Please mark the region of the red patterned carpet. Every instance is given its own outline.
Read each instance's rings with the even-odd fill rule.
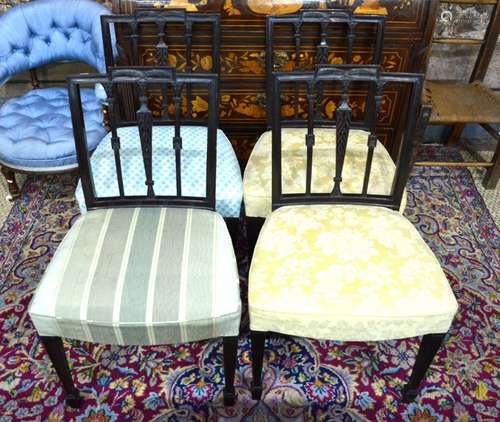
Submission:
[[[440,352],[417,401],[409,406],[400,402],[400,391],[412,366],[418,343],[417,339],[371,343],[346,343],[278,338],[271,340],[267,355],[264,399],[260,404],[252,401],[249,394],[250,373],[249,344],[247,337],[241,339],[237,380],[238,400],[234,408],[223,408],[221,395],[222,363],[221,345],[215,341],[174,346],[113,348],[77,342],[68,343],[75,381],[86,397],[82,411],[64,411],[62,389],[39,342],[27,313],[27,305],[44,269],[78,212],[73,196],[75,178],[70,176],[29,178],[0,234],[0,422],[25,420],[34,421],[202,421],[206,420],[265,421],[317,421],[346,420],[434,422],[441,421],[499,421],[499,360],[497,351],[499,315],[500,234],[476,189],[468,170],[436,168],[418,168],[409,182],[409,203],[405,214],[417,227],[440,260],[460,304],[460,309],[444,348]]]

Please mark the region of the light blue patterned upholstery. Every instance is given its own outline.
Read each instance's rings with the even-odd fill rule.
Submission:
[[[0,17],[0,85],[16,74],[51,63],[63,61],[84,62],[99,71],[105,71],[105,64],[100,22],[100,16],[111,13],[107,8],[93,1],[87,0],[38,0],[33,2],[16,6]],[[16,169],[34,171],[58,171],[76,167],[77,162],[67,92],[66,88],[35,89],[24,96],[11,99],[0,108],[0,163]],[[105,134],[102,111],[93,91],[89,89],[82,93],[86,120],[89,149],[93,150]]]
[[[217,144],[216,210],[224,217],[239,217],[243,192],[241,171],[235,154],[230,142],[222,131],[218,129]],[[205,196],[205,186],[206,156],[206,146],[207,132],[206,127],[192,126],[181,127],[183,145],[181,158],[182,178],[182,195]],[[172,126],[153,126],[153,175],[155,195],[176,195],[175,156],[171,141],[175,131]],[[125,195],[146,195],[145,174],[141,150],[139,134],[137,127],[125,127],[117,129],[120,140],[120,151]],[[119,192],[116,175],[114,153],[111,147],[111,134],[108,134],[98,146],[91,158],[92,175],[97,198],[118,196]],[[80,182],[75,193],[83,213],[87,211]]]
[[[62,61],[75,61],[87,63],[99,71],[105,71],[105,65],[100,22],[100,15],[111,13],[107,8],[93,1],[87,0],[38,0],[32,2],[16,6],[0,17],[0,85],[16,74],[47,64]]]
[[[10,99],[0,108],[0,161],[14,168],[32,170],[45,170],[75,167],[77,162],[70,111],[68,100],[68,92],[66,88],[49,88],[32,90],[23,96]],[[85,89],[81,92],[89,150],[94,150],[107,131],[103,124],[102,108],[92,89]]]

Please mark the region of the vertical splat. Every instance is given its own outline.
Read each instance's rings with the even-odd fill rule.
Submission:
[[[354,42],[356,33],[355,32],[356,27],[356,23],[352,21],[348,21],[348,29],[347,40],[348,44],[347,59],[347,63],[352,63],[353,53]]]
[[[295,57],[294,70],[300,70],[300,62],[301,40],[301,22],[299,21],[294,24],[294,30],[295,52]],[[295,85],[294,100],[294,115],[295,119],[298,119],[299,113],[299,88],[297,84]]]
[[[319,45],[317,47],[316,60],[317,64],[325,64],[328,62],[329,44],[328,46],[327,34],[329,24],[328,21],[323,21],[320,23],[321,31],[321,37]]]
[[[168,65],[168,56],[169,52],[167,44],[165,43],[166,25],[166,20],[159,20],[156,22],[158,29],[158,42],[155,47],[156,53],[156,60],[159,65],[164,66]],[[167,121],[169,120],[168,109],[168,91],[166,85],[162,85],[162,114]]]
[[[137,19],[135,19],[131,22],[129,22],[129,26],[130,26],[132,32],[130,36],[132,44],[132,55],[133,63],[139,63],[138,39],[139,37],[138,31],[138,27],[139,27]]]
[[[175,83],[174,86],[174,94],[173,99],[175,111],[175,131],[173,139],[173,147],[175,151],[176,173],[176,187],[177,195],[180,196],[182,195],[182,179],[181,172],[182,174],[181,161],[182,139],[180,130],[181,122],[181,97],[182,85]]]
[[[314,90],[314,82],[310,81],[308,83],[307,99],[308,101],[308,125],[306,137],[307,158],[306,159],[306,194],[311,194],[312,176],[312,171],[313,149],[315,143],[314,128],[314,115],[315,117],[314,107],[316,96]]]
[[[106,93],[110,125],[111,129],[111,145],[114,153],[115,167],[120,197],[124,197],[124,188],[120,152],[120,139],[117,133],[117,113],[118,111],[116,106],[115,85],[111,83],[104,83],[103,86]]]
[[[156,51],[156,55],[157,65],[164,66],[168,64],[168,47],[165,42],[166,20],[157,20],[158,34],[158,41],[155,47]]]
[[[326,20],[320,22],[321,31],[320,42],[317,47],[316,60],[317,65],[327,64],[328,62],[329,47],[327,38],[328,34],[328,28],[329,24]],[[323,88],[323,82],[318,82],[317,86],[316,109],[316,118],[320,119],[322,116],[322,110]]]
[[[193,26],[192,22],[188,20],[186,23],[186,72],[192,72],[192,46],[193,30]],[[187,110],[187,115],[190,120],[192,117],[192,89],[191,85],[188,85],[186,90]]]
[[[155,195],[153,187],[154,183],[152,176],[152,113],[147,104],[146,83],[138,82],[139,94],[139,98],[140,106],[137,112],[137,119],[144,165],[146,177],[147,192],[147,196],[151,198]]]
[[[374,110],[372,113],[372,118],[370,124],[370,133],[368,137],[368,144],[367,142],[368,150],[362,192],[365,197],[367,194],[371,171],[374,150],[376,146],[377,142],[377,137],[375,131],[376,126],[378,121],[382,99],[383,95],[384,83],[379,80],[376,85],[376,91],[373,100]]]
[[[349,80],[344,79],[341,81],[342,89],[342,94],[341,103],[336,112],[336,159],[334,183],[334,187],[332,193],[335,196],[341,196],[341,192],[340,185],[342,181],[342,174],[351,123],[352,110],[348,102],[348,96],[350,84]]]

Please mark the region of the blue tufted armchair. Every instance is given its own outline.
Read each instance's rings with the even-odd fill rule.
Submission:
[[[100,16],[110,12],[107,8],[91,0],[39,0],[14,7],[0,17],[0,86],[16,74],[31,70],[34,89],[22,96],[10,99],[0,107],[0,164],[8,185],[11,199],[20,194],[15,179],[15,172],[32,173],[53,173],[73,170],[78,167],[66,86],[39,89],[35,69],[46,64],[69,61],[86,63],[99,71],[105,71],[105,65],[100,22]],[[94,89],[82,89],[82,97],[89,150],[93,150],[106,133],[101,104],[94,94]]]

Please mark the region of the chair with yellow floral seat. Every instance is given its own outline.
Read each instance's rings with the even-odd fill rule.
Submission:
[[[330,10],[304,10],[296,14],[266,17],[266,71],[269,76],[274,72],[310,70],[317,64],[360,64],[366,60],[379,65],[383,60],[383,47],[385,20],[383,16],[357,15],[346,9]],[[271,211],[271,131],[266,131],[256,142],[245,169],[243,183],[245,210],[250,257],[264,221]],[[283,182],[285,191],[305,186],[305,148],[303,140],[307,130],[301,120],[304,110],[305,97],[296,88],[285,94],[287,100],[282,107],[283,114],[294,118],[285,121],[282,129],[283,153],[288,159],[284,161]],[[344,168],[344,192],[356,192],[363,182],[363,173],[366,161],[365,146],[369,134],[365,131],[352,128]],[[322,192],[330,192],[333,186],[332,179],[323,176],[331,167],[335,151],[335,127],[317,128],[316,134],[317,152],[320,156],[315,161],[314,188]],[[373,156],[373,174],[368,191],[375,194],[386,194],[390,191],[395,165],[384,145],[380,142]],[[355,50],[357,38],[373,41],[372,50],[365,59]],[[322,100],[321,112],[328,116],[333,115],[337,102],[334,94]],[[268,81],[266,90],[268,98],[273,98],[272,88]],[[271,126],[270,105],[267,109],[268,130]],[[334,44],[343,54],[336,56],[331,48]],[[406,197],[401,203],[401,211],[405,209]],[[326,170],[320,171],[324,165]]]
[[[412,224],[399,211],[409,171],[412,146],[422,86],[422,75],[381,72],[377,66],[319,66],[315,72],[278,73],[272,76],[275,95],[273,104],[272,161],[273,212],[268,216],[257,241],[249,275],[249,310],[252,347],[253,399],[260,399],[263,391],[262,372],[265,339],[269,332],[305,337],[343,341],[378,341],[423,336],[411,377],[403,392],[403,401],[408,402],[417,397],[419,385],[450,327],[457,309],[457,302],[438,261]],[[376,194],[368,192],[373,166],[373,155],[377,140],[374,132],[384,87],[391,84],[408,85],[408,115],[404,116],[404,136],[390,191]],[[298,83],[306,86],[308,102],[305,169],[305,183],[292,191],[284,192],[283,173],[288,158],[281,148],[282,138],[281,93]],[[344,174],[351,124],[352,109],[349,104],[349,93],[356,90],[355,85],[371,82],[377,87],[371,100],[375,106],[371,112],[370,125],[364,128],[369,133],[365,151],[367,157],[362,185],[357,193],[343,190]],[[330,193],[314,191],[313,174],[317,169],[313,161],[322,155],[313,153],[320,144],[316,143],[316,127],[325,123],[323,119],[314,117],[318,84],[339,88],[343,98],[336,112],[336,150],[330,176],[334,182]]]
[[[30,305],[29,314],[63,384],[67,403],[78,408],[82,400],[71,378],[61,338],[68,338],[95,343],[121,345],[157,345],[183,343],[223,337],[225,385],[222,396],[225,404],[232,405],[235,400],[234,378],[237,359],[237,342],[241,312],[238,271],[231,239],[223,219],[215,210],[216,141],[218,116],[217,75],[176,74],[171,67],[113,69],[109,75],[86,75],[71,77],[68,82],[72,117],[84,194],[89,211],[81,216],[66,235],[46,270]],[[101,83],[107,94],[115,164],[115,178],[118,188],[117,194],[103,197],[96,192],[93,182],[92,163],[87,149],[81,99],[82,87]],[[153,159],[153,151],[160,132],[153,130],[164,123],[154,116],[148,105],[155,87],[164,85],[181,95],[188,85],[208,97],[209,111],[193,121],[184,115],[177,100],[173,135],[170,139],[170,151],[162,151],[167,157],[162,161]],[[138,131],[146,192],[141,195],[129,195],[124,191],[122,159],[128,153],[115,147],[121,143],[118,128],[134,124]],[[182,128],[183,124],[204,126],[205,151],[191,157],[197,164],[198,192],[186,191],[182,182],[184,161]],[[119,85],[132,85],[137,93],[139,106],[134,120],[122,120],[115,111],[121,100]],[[177,184],[167,192],[156,193],[156,178],[166,174],[168,166],[174,166]],[[160,165],[163,171],[152,171]]]
[[[154,65],[175,67],[177,72],[199,74],[213,73],[220,75],[220,15],[213,13],[192,13],[181,10],[163,9],[159,10],[137,11],[131,15],[109,15],[101,17],[105,60],[107,70],[128,66],[143,66]],[[216,209],[224,218],[234,240],[238,231],[239,219],[243,194],[241,170],[235,153],[229,140],[223,131],[218,128],[217,137],[217,186]],[[142,157],[137,141],[139,134],[135,128],[123,127],[118,130],[122,141],[120,147],[127,153],[123,160],[124,188],[128,195],[143,194],[145,187],[143,182]],[[118,193],[118,185],[108,183],[114,162],[111,134],[107,135],[100,144],[91,158],[93,164],[95,189],[100,196],[114,195]],[[184,188],[196,192],[199,187],[195,157],[204,149],[203,127],[190,126],[181,128],[186,164],[183,168],[183,178]],[[165,125],[156,127],[158,145],[153,150],[154,157],[160,161],[165,158],[163,140],[167,142],[172,136],[174,116],[174,94],[158,88],[151,100]],[[206,99],[188,86],[180,100],[182,110],[194,118],[199,114],[205,114],[208,107]],[[176,182],[173,170],[167,174],[153,175],[159,182],[156,186],[156,193],[164,195]],[[136,107],[132,93],[124,87],[123,103],[119,111],[125,117],[131,117]],[[82,212],[86,211],[85,200],[80,182],[76,190],[76,196]],[[200,43],[208,38],[213,41],[208,51]],[[143,46],[151,42],[151,38],[155,38],[155,49],[148,49]],[[152,171],[160,171],[163,167],[157,166]]]

